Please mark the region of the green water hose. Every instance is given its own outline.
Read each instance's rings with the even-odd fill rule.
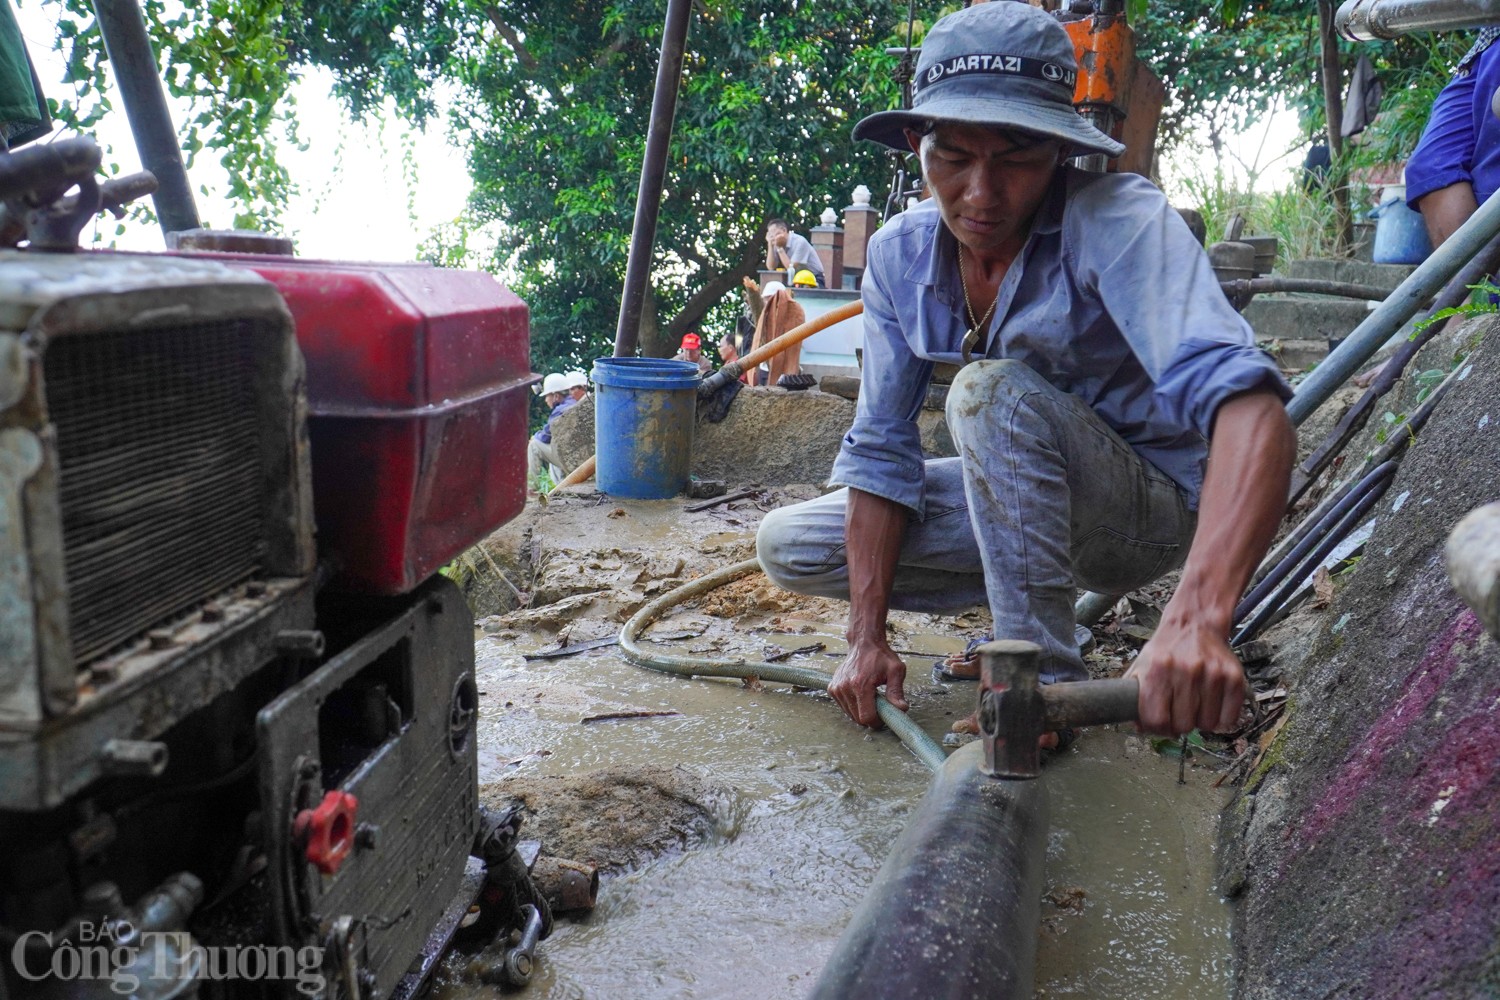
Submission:
[[[814,669],[760,661],[738,660],[717,660],[699,657],[658,654],[643,649],[638,643],[639,635],[668,609],[760,569],[759,560],[752,558],[723,568],[668,592],[645,605],[621,628],[618,645],[629,662],[645,668],[686,677],[753,678],[811,689],[826,690],[831,679],[829,675]],[[941,770],[947,758],[945,751],[906,714],[877,694],[876,705],[880,719],[913,753],[921,762],[934,771]]]

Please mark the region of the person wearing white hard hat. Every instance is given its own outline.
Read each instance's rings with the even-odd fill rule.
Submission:
[[[567,383],[567,392],[569,397],[576,404],[589,394],[589,382],[586,373],[580,370],[575,370],[564,374],[564,378]]]
[[[560,373],[551,373],[545,377],[539,391],[550,412],[547,422],[529,441],[527,451],[528,477],[534,480],[546,466],[555,480],[562,479],[560,464],[552,438],[553,424],[557,417],[576,404],[576,400],[569,395],[569,379]]]

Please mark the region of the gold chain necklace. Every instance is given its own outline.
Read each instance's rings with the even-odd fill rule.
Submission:
[[[963,243],[958,243],[960,280],[968,318],[973,326],[965,335],[962,344],[962,356],[966,364],[972,360],[971,355],[982,334],[982,327],[985,332],[998,301],[998,290],[983,318],[976,321],[974,309],[971,301],[963,266]]]

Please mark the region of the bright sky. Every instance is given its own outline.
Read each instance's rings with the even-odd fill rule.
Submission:
[[[1252,179],[1255,192],[1262,193],[1283,189],[1291,183],[1305,156],[1305,146],[1285,155],[1300,138],[1297,113],[1283,109],[1275,112],[1242,133],[1227,138],[1221,164],[1227,180],[1234,179],[1242,190],[1250,186]],[[1217,162],[1206,136],[1196,136],[1180,144],[1173,154],[1165,158],[1160,168],[1164,190],[1175,203],[1187,208],[1182,182],[1184,177],[1210,178]]]
[[[458,217],[471,187],[463,151],[450,144],[442,121],[435,121],[426,134],[415,133],[388,112],[380,123],[362,127],[351,122],[332,94],[332,75],[321,69],[307,73],[294,89],[300,137],[310,148],[304,152],[285,145],[280,156],[298,189],[288,208],[289,231],[301,256],[396,261],[413,259],[419,244],[435,226]],[[70,96],[70,86],[61,82],[66,63],[52,47],[57,33],[55,18],[32,0],[23,0],[16,13],[45,92],[54,99]],[[217,228],[226,228],[232,223],[233,211],[223,196],[225,176],[211,150],[200,154],[190,174],[200,217]],[[96,138],[110,145],[123,173],[141,169],[121,103],[115,99],[116,114],[99,125]],[[160,228],[127,224],[127,234],[115,239],[113,219],[101,222],[99,232],[122,248],[150,250],[163,247]],[[185,104],[172,102],[173,119],[179,124],[187,117]],[[415,144],[410,165],[402,153],[409,141]],[[199,185],[210,188],[207,196],[197,191]]]

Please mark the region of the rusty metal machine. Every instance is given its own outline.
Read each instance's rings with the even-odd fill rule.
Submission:
[[[414,995],[461,923],[479,922],[501,941],[502,981],[521,984],[550,918],[516,852],[517,817],[487,817],[478,805],[472,619],[459,591],[437,570],[522,508],[528,367],[526,306],[487,275],[411,265],[343,265],[248,253],[125,254],[76,250],[77,233],[101,207],[151,186],[137,177],[125,193],[94,182],[99,149],[86,138],[0,155],[0,244],[0,290],[0,998],[307,997],[384,1000]]]

